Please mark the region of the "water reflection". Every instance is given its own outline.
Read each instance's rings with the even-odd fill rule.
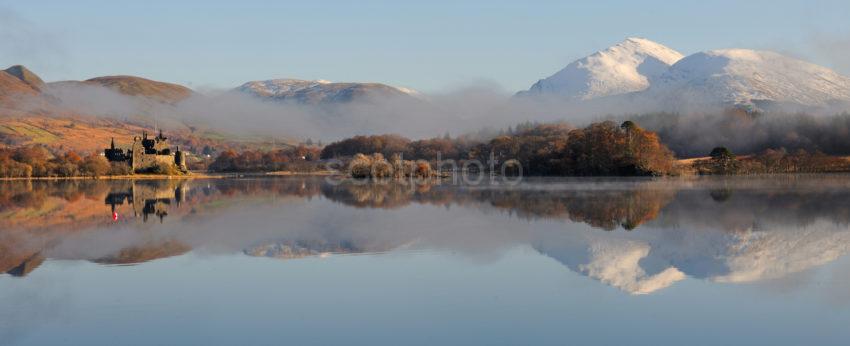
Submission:
[[[116,206],[124,205],[125,201],[132,206],[134,217],[142,216],[143,222],[147,222],[149,216],[153,215],[159,218],[161,223],[168,214],[168,208],[173,201],[179,206],[180,202],[185,200],[185,191],[188,187],[187,181],[179,181],[175,183],[169,180],[164,181],[160,180],[150,180],[148,181],[125,181],[111,188],[105,199],[105,203],[111,206],[113,221],[119,217],[116,210]]]
[[[472,257],[490,258],[512,248],[525,245],[561,263],[565,268],[632,294],[653,293],[688,277],[724,283],[753,282],[780,278],[829,263],[850,252],[850,178],[841,176],[791,176],[787,177],[666,180],[640,179],[537,179],[518,185],[462,186],[392,182],[365,183],[304,177],[235,180],[189,180],[21,182],[3,182],[0,192],[0,272],[23,277],[37,268],[45,259],[83,260],[104,264],[135,264],[194,251],[209,253],[242,253],[246,255],[288,259],[331,254],[373,253],[407,249],[447,250]]]

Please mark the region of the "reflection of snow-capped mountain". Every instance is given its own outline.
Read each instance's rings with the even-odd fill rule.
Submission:
[[[850,252],[850,230],[845,226],[836,225],[831,222],[821,220],[810,225],[800,228],[788,228],[769,231],[754,231],[732,236],[733,241],[728,244],[725,264],[729,271],[724,275],[718,275],[710,279],[720,282],[752,282],[761,280],[781,278],[787,275],[829,263]]]
[[[304,246],[293,243],[277,242],[273,242],[271,243],[265,243],[247,248],[242,252],[247,255],[255,257],[266,257],[282,259],[292,259],[316,256],[322,256],[331,253],[320,249],[311,249]]]
[[[685,274],[674,267],[668,266],[657,272],[651,273],[641,266],[641,262],[646,259],[652,249],[647,243],[626,239],[587,237],[584,243],[571,241],[565,244],[546,242],[535,247],[541,252],[557,260],[575,271],[604,283],[633,294],[648,294],[667,287],[684,278]],[[570,244],[578,245],[573,248]],[[571,247],[564,249],[564,245]]]
[[[643,227],[639,232],[584,233],[547,236],[534,246],[540,252],[557,260],[572,270],[632,294],[648,294],[667,287],[687,276],[719,282],[736,283],[775,279],[829,263],[850,252],[850,228],[827,220],[820,220],[803,227],[778,224],[763,224],[758,228],[734,231],[706,228],[701,225],[689,224],[687,220],[679,220],[681,224],[672,228]]]

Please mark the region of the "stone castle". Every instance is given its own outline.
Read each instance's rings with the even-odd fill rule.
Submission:
[[[178,146],[173,153],[168,144],[168,138],[164,137],[161,131],[155,138],[148,138],[147,132],[143,132],[142,138],[136,136],[130,149],[126,151],[115,147],[114,137],[112,140],[110,148],[105,149],[104,153],[108,161],[113,162],[120,162],[128,164],[134,173],[141,173],[154,171],[159,164],[173,165],[179,170],[183,172],[188,172],[185,154],[180,151]]]

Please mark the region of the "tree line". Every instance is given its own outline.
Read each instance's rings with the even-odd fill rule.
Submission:
[[[214,172],[241,172],[264,171],[297,171],[304,172],[315,171],[320,169],[318,162],[320,151],[317,147],[310,147],[301,145],[295,147],[265,151],[259,150],[244,150],[240,152],[231,149],[221,152],[209,166],[208,169]]]
[[[737,153],[750,154],[757,154],[769,149],[778,150],[782,148],[793,153],[801,149],[809,153],[822,152],[828,155],[850,155],[850,112],[830,115],[824,114],[753,113],[738,109],[732,109],[719,113],[694,113],[690,114],[668,113],[654,113],[641,115],[630,118],[647,129],[656,132],[664,143],[682,158],[703,157],[715,147],[723,146]]]
[[[517,162],[521,165],[524,174],[537,175],[664,175],[676,173],[676,160],[672,152],[659,140],[655,133],[645,130],[633,122],[627,121],[621,124],[605,121],[578,129],[566,123],[538,124],[522,124],[489,140],[477,141],[462,137],[452,139],[446,136],[414,141],[398,135],[357,136],[329,144],[321,151],[320,158],[340,158],[361,154],[369,155],[380,154],[385,157],[400,154],[407,160],[423,160],[433,162],[437,160],[475,160],[487,164],[493,161],[498,164],[508,161]]]
[[[707,175],[743,175],[789,173],[813,173],[850,172],[850,160],[840,157],[827,155],[819,151],[811,152],[801,149],[790,152],[784,148],[776,149],[768,149],[752,155],[738,156],[726,147],[716,147],[711,151],[708,159],[697,160],[691,165],[696,174]]]
[[[124,164],[111,164],[102,156],[94,153],[82,156],[74,151],[67,151],[63,153],[53,152],[40,145],[32,145],[14,148],[0,148],[0,177],[9,178],[52,177],[68,177],[83,176],[94,177],[108,175],[122,175],[131,173],[129,166]]]

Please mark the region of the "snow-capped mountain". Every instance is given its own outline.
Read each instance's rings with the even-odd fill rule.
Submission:
[[[788,105],[812,107],[827,107],[838,103],[850,101],[850,78],[841,75],[827,68],[773,52],[742,49],[725,49],[697,53],[684,58],[670,67],[668,71],[653,81],[652,86],[641,96],[671,102],[682,102],[716,104],[739,106],[768,107],[772,105]]]
[[[682,58],[682,54],[661,44],[642,38],[627,38],[626,40],[604,50],[595,53],[571,63],[557,73],[534,84],[528,91],[520,92],[519,95],[555,95],[570,99],[584,100],[639,91],[649,88],[652,80],[667,71],[670,66]]]
[[[616,45],[571,63],[555,74],[534,84],[529,90],[517,93],[526,96],[549,95],[568,100],[589,101],[644,111],[685,111],[707,106],[744,107],[759,110],[780,108],[786,110],[805,110],[815,107],[836,110],[850,108],[850,79],[827,68],[774,52],[743,49],[726,49],[701,52],[684,57],[676,51],[647,39],[630,38]]]
[[[292,101],[307,104],[342,103],[369,97],[384,97],[415,96],[419,94],[415,91],[410,89],[395,87],[378,83],[338,83],[322,80],[274,79],[270,80],[248,82],[235,89],[235,91],[257,97],[286,102]]]

